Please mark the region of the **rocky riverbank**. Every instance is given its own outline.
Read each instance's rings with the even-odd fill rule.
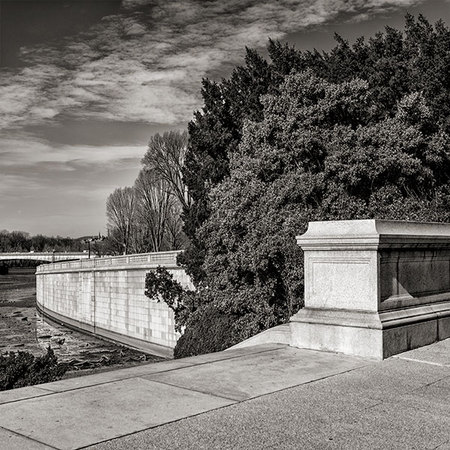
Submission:
[[[0,275],[0,353],[11,351],[27,351],[37,355],[42,354],[48,346],[51,346],[60,361],[69,364],[69,369],[65,377],[69,377],[94,372],[146,363],[161,361],[162,358],[150,355],[71,330],[65,327],[43,319],[37,315],[35,306],[36,294],[34,268],[11,268],[8,275]]]

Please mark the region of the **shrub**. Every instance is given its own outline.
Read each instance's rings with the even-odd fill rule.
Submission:
[[[10,352],[0,355],[0,391],[34,385],[54,381],[59,379],[63,376],[67,369],[67,364],[58,363],[57,357],[49,346],[45,355],[37,357],[26,351]]]
[[[191,313],[195,312],[195,293],[182,287],[180,283],[173,279],[173,275],[164,267],[158,266],[155,271],[147,273],[145,283],[145,295],[151,299],[158,301],[163,300],[174,313],[175,325],[175,330],[181,332],[186,323],[187,319]]]
[[[214,352],[223,350],[232,345],[233,341],[232,336],[233,324],[235,320],[235,316],[228,314],[224,314],[209,305],[193,312],[192,325],[186,328],[184,334],[180,337],[174,350],[174,357],[179,358]]]

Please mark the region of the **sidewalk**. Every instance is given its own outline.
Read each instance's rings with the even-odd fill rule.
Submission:
[[[292,348],[284,345],[264,345],[108,372],[0,393],[0,449],[75,449],[79,448],[114,449],[313,448],[427,448],[450,449],[450,339],[382,361],[374,362],[347,356]]]

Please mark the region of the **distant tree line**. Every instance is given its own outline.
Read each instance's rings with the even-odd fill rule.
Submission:
[[[177,356],[220,350],[275,325],[286,322],[302,305],[303,277],[302,253],[295,241],[295,236],[305,231],[309,220],[374,218],[449,222],[450,215],[450,31],[441,21],[432,26],[422,15],[416,18],[407,15],[404,32],[388,27],[370,39],[359,38],[353,45],[336,35],[336,45],[330,52],[302,51],[276,41],[268,41],[269,61],[248,48],[244,65],[236,68],[228,79],[218,82],[203,80],[203,107],[189,124],[187,148],[181,167],[182,179],[189,194],[189,201],[182,205],[183,230],[188,239],[187,247],[180,260],[194,281],[196,292],[185,292],[163,271],[148,276],[147,291],[155,295],[162,294],[175,311],[178,329],[184,332],[176,347]]]
[[[68,237],[60,237],[62,236],[53,237],[45,236],[40,234],[32,236],[28,233],[21,231],[12,231],[2,230],[0,233],[0,252],[28,252],[32,251],[39,252],[73,252],[71,251],[78,252],[85,250],[87,247],[83,240],[84,239],[75,239]]]

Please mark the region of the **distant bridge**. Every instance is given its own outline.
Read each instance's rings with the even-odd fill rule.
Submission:
[[[88,252],[22,252],[10,252],[6,253],[0,253],[0,261],[23,260],[43,261],[50,262],[73,260],[87,259],[94,256],[89,254]]]

